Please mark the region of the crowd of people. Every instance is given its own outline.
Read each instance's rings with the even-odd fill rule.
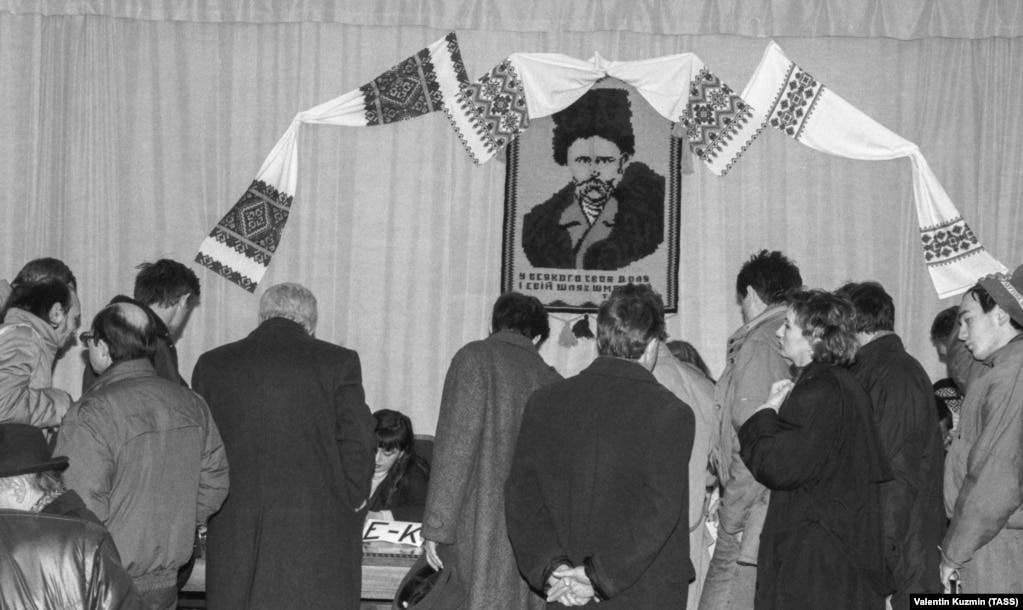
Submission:
[[[692,345],[668,338],[662,298],[647,285],[619,285],[597,312],[597,359],[566,380],[537,351],[550,332],[547,312],[536,298],[510,291],[496,299],[489,336],[461,347],[446,370],[433,450],[421,456],[408,415],[367,407],[358,353],[316,338],[317,302],[310,290],[291,282],[268,287],[259,300],[259,325],[247,337],[202,354],[188,383],[179,372],[175,345],[201,293],[191,269],[169,258],[140,265],[132,297],[119,295],[97,313],[79,339],[88,360],[79,400],[52,385],[53,362],[67,350],[82,322],[75,275],[57,258],[30,260],[0,294],[0,607],[174,608],[197,548],[197,532],[206,529],[206,601],[209,608],[359,608],[363,519],[422,522],[423,557],[444,579],[446,604],[467,609],[522,609],[599,604],[601,608],[909,608],[912,594],[951,591],[1023,594],[1023,270],[980,278],[955,307],[938,314],[930,334],[949,377],[933,384],[895,332],[894,299],[876,282],[853,282],[831,291],[806,288],[796,264],[778,251],[751,256],[736,274],[736,298],[744,322],[727,341],[725,369],[716,382]]]

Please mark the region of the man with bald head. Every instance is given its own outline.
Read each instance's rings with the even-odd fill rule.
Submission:
[[[93,319],[90,330],[80,336],[98,380],[65,415],[55,451],[69,457],[71,465],[65,473],[65,483],[85,500],[86,506],[104,522],[113,537],[125,567],[150,608],[175,608],[177,595],[176,579],[178,568],[190,558],[195,527],[203,522],[222,505],[228,491],[228,467],[222,439],[204,400],[186,387],[158,376],[151,361],[158,335],[151,317],[138,304],[116,303],[104,307]]]

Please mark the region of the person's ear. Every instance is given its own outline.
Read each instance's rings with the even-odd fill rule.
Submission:
[[[67,313],[59,302],[54,302],[48,313],[48,321],[51,326],[55,328],[59,327],[64,322],[67,317]]]
[[[102,339],[97,338],[93,340],[98,351],[98,355],[104,360],[111,360],[109,343]]]

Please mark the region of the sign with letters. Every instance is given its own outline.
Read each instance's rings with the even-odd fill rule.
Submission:
[[[364,543],[381,541],[418,547],[422,545],[421,529],[423,524],[415,522],[393,521],[366,519],[364,524],[362,540]]]

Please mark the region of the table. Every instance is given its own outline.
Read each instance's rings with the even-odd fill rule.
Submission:
[[[397,589],[405,575],[415,562],[421,550],[417,547],[377,541],[363,544],[362,577],[362,600],[392,600]],[[182,589],[183,593],[205,593],[205,559],[201,557],[196,560],[191,576]]]
[[[403,578],[415,562],[422,550],[418,547],[382,542],[372,542],[363,544],[362,579],[362,589],[361,598],[367,600],[392,600]]]

